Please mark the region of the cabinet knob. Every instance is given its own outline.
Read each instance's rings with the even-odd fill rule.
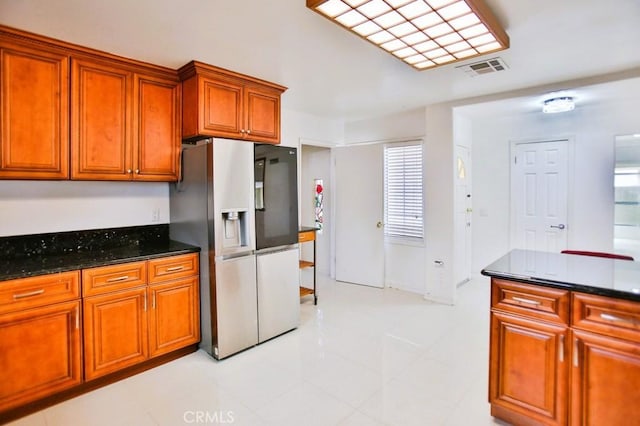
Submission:
[[[240,130],[241,133],[245,133],[246,131],[243,129]]]
[[[250,130],[246,130],[246,133],[249,134],[252,132]]]
[[[136,169],[135,172],[136,174],[140,174],[140,170],[138,169]]]
[[[132,170],[131,169],[127,169],[127,174],[131,174],[132,172]]]

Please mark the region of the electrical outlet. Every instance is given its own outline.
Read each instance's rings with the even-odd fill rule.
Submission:
[[[152,211],[152,222],[159,222],[160,220],[160,209],[158,208],[154,208]]]

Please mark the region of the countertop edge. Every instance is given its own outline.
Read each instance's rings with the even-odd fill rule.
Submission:
[[[584,293],[627,300],[631,301],[640,302],[640,294],[636,294],[624,291],[595,287],[587,285],[563,282],[544,279],[513,274],[502,273],[483,269],[480,273],[485,276],[499,278],[507,280],[515,281],[527,284],[537,285],[559,289]]]

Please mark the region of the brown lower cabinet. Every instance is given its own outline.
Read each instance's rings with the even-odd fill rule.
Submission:
[[[82,382],[79,282],[79,272],[75,271],[3,282],[0,291],[0,412],[73,387]]]
[[[89,384],[121,375],[123,370],[153,360],[154,365],[200,341],[199,310],[199,281],[198,252],[149,260],[6,281],[0,284],[0,424],[7,416],[15,418],[20,409],[28,414],[30,404],[62,393],[69,394],[92,388]]]
[[[496,278],[492,278],[491,338],[489,376],[489,400],[493,416],[516,425],[561,425],[584,426],[640,424],[640,356],[640,303],[549,288]]]
[[[84,340],[85,344],[84,363],[86,380],[91,380],[139,363],[153,357],[196,343],[200,340],[198,285],[198,262],[197,253],[118,265],[101,267],[83,270],[83,292],[90,294],[99,294],[84,298]],[[139,280],[141,276],[145,277],[144,281]]]

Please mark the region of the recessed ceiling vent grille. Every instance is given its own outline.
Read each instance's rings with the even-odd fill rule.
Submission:
[[[456,67],[472,77],[506,70],[508,67],[502,58],[498,57],[493,58],[460,66]]]

